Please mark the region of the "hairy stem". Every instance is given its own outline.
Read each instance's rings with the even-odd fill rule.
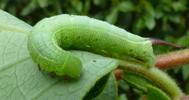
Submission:
[[[142,76],[147,79],[151,81],[154,85],[158,87],[164,91],[174,100],[179,100],[179,99],[183,94],[179,87],[177,85],[168,75],[161,71],[157,68],[153,67],[148,69],[137,64],[132,63],[132,64],[128,62],[125,62],[120,65],[120,68],[127,72],[128,71],[140,76]]]
[[[156,62],[155,66],[162,69],[166,69],[171,68],[171,67],[180,65],[187,64],[189,63],[189,49],[183,49],[185,50],[181,50],[172,52],[165,54],[157,55],[156,58]]]
[[[118,70],[114,71],[115,75],[118,80],[123,77],[123,71],[129,71],[137,75],[143,76],[145,78],[149,80],[157,86],[164,91],[174,100],[180,100],[182,97],[182,100],[183,100],[183,97],[186,98],[183,93],[177,85],[169,76],[158,69],[159,68],[164,69],[170,68],[174,66],[185,64],[188,64],[189,62],[189,49],[183,49],[185,50],[181,50],[172,52],[165,54],[157,55],[156,58],[156,63],[155,65],[157,68],[153,67],[149,69],[147,69],[143,67],[140,65],[133,63],[125,62],[121,63],[120,68],[122,69],[116,69]],[[118,75],[118,79],[117,77]]]

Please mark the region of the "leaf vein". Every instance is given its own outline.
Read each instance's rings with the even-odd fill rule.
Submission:
[[[26,57],[20,60],[18,60],[12,63],[0,66],[0,72],[1,72],[10,68],[14,66],[15,65],[19,64],[29,59],[31,57],[29,56],[27,57]]]

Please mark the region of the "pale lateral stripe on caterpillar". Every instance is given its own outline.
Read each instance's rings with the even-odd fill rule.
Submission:
[[[130,33],[122,29],[102,21],[84,16],[71,15],[63,14],[64,15],[59,15],[44,19],[37,23],[32,30],[30,36],[29,34],[28,47],[29,51],[34,61],[40,65],[43,70],[54,73],[60,76],[65,75],[72,77],[78,77],[80,74],[82,66],[80,59],[75,56],[67,50],[82,50],[118,59],[123,60],[138,62],[142,64],[147,67],[154,66],[154,56],[151,42],[149,39],[140,37],[136,35]]]

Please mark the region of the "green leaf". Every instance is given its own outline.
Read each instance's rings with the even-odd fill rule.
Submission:
[[[76,80],[66,79],[68,80],[57,78],[58,77],[53,77],[48,74],[44,72],[39,70],[37,64],[33,62],[31,58],[27,49],[27,39],[30,31],[32,27],[5,12],[0,10],[0,19],[1,17],[0,24],[0,78],[0,98],[3,100],[48,100],[46,99],[53,100],[80,100],[95,86],[96,82],[109,73],[117,67],[117,61],[112,59],[93,54],[88,52],[76,51],[70,51],[74,54],[81,59],[83,65],[82,74],[80,78]]]
[[[147,90],[146,85],[150,84],[150,82],[144,78],[141,77],[132,73],[126,72],[124,74],[124,80],[133,86],[145,92],[147,92]]]
[[[152,83],[148,80],[138,75],[136,75],[132,73],[126,72],[124,75],[124,80],[128,82],[130,84],[141,90],[145,93],[147,93],[148,99],[149,100],[171,100],[170,98],[165,92],[153,85],[153,83]]]
[[[172,16],[174,15],[170,15],[169,17],[168,15],[168,18],[170,21],[175,23],[178,24],[181,22],[181,16],[176,15]]]
[[[171,3],[174,10],[177,11],[183,11],[187,9],[186,4],[186,3],[180,1],[176,1],[176,2]]]
[[[50,2],[48,1],[50,0],[37,0],[38,3],[41,8],[44,8],[48,6]]]
[[[186,83],[184,87],[184,91],[188,96],[189,92],[189,79],[188,79],[185,81]]]
[[[115,24],[117,20],[118,14],[118,9],[117,8],[113,8],[113,10],[111,10],[110,14],[106,17],[106,21],[108,21],[110,23]]]
[[[189,78],[189,64],[185,65],[183,65],[182,69],[181,67],[183,77],[184,79],[185,80]]]
[[[100,6],[101,5],[105,5],[107,2],[107,0],[93,0],[94,5]]]
[[[26,6],[27,7],[23,7],[25,8],[21,11],[21,15],[24,16],[28,15],[29,14],[34,11],[34,10],[38,8],[38,6],[39,6],[37,1],[35,0],[33,0],[29,2]]]
[[[149,15],[145,15],[144,17],[144,21],[146,26],[149,30],[152,30],[155,26],[155,21],[154,17],[153,17]]]
[[[128,100],[125,94],[122,94],[120,95],[118,100]]]
[[[117,89],[117,85],[116,80],[113,74],[113,72],[108,79],[108,81],[105,86],[104,89],[103,93],[102,91],[101,94],[94,99],[92,100],[116,100],[118,91]]]
[[[1,0],[0,3],[0,9],[5,9],[8,4],[9,0]]]
[[[32,27],[24,22],[20,20],[15,17],[8,14],[8,13],[1,10],[0,11],[0,20],[1,18],[0,23],[0,32],[3,31],[13,32],[26,33],[28,34]],[[3,38],[2,35],[0,38]],[[3,43],[5,43],[4,41]]]
[[[158,100],[156,99],[161,100],[171,100],[170,97],[161,90],[151,85],[147,85],[148,92],[147,96],[148,100]]]
[[[124,1],[126,2],[121,2],[118,6],[119,11],[126,12],[133,11],[134,10],[134,6],[132,2],[128,1]]]
[[[142,8],[146,9],[144,10],[146,11],[141,13],[144,13],[143,18],[144,18],[145,26],[150,30],[152,30],[155,26],[155,11],[151,4],[149,2],[145,1],[144,0]]]
[[[155,17],[155,11],[151,3],[146,1],[144,2],[143,3],[143,7],[145,8],[146,12],[145,13],[152,17]]]
[[[189,38],[189,32],[186,33],[186,34],[181,37],[177,40],[176,40],[178,44],[184,47],[189,47],[189,40],[188,42]]]
[[[159,19],[163,17],[163,12],[159,9],[155,9],[154,13],[155,11],[156,13],[155,14],[155,18]]]
[[[74,7],[74,9],[77,13],[81,13],[83,8],[83,3],[78,0],[72,0],[74,1],[70,2],[72,7]]]
[[[138,18],[140,19],[137,19],[133,28],[133,32],[135,33],[139,33],[145,26],[145,20],[144,22],[143,18]]]
[[[156,99],[161,100],[171,100],[169,96],[163,91],[157,87],[158,86],[153,85],[153,83],[141,76],[133,73],[127,72],[125,72],[124,76],[124,80],[133,86],[141,90],[145,93],[147,93],[148,99],[149,100],[158,100]]]

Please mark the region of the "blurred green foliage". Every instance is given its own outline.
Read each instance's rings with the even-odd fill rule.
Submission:
[[[141,36],[157,38],[169,41],[180,45],[185,47],[189,46],[189,0],[0,0],[0,8],[33,25],[40,20],[46,17],[64,13],[81,15],[85,15],[99,19],[104,20],[123,28],[132,33],[137,34]],[[185,65],[185,66],[179,69],[169,70],[169,74],[177,80],[179,85],[182,87],[185,92],[189,93],[189,65]],[[154,46],[156,54],[160,53],[167,52],[174,49],[173,48],[162,46]]]
[[[156,1],[152,0],[0,0],[0,8],[8,12],[33,25],[40,20],[46,17],[64,13],[81,15],[85,15],[99,19],[107,21],[120,27],[125,29],[130,32],[142,36],[149,37],[158,38],[182,45],[183,46],[189,46],[189,41],[187,41],[189,38],[189,0],[160,0]],[[171,50],[169,47],[155,46],[155,53],[167,52]]]
[[[188,30],[189,15],[188,11],[189,2],[186,0],[160,0],[156,1],[152,0],[0,0],[0,8],[5,10],[13,14],[18,17],[19,17],[32,24],[34,24],[41,19],[45,17],[51,16],[64,13],[83,15],[87,15],[93,17],[103,20],[105,20],[109,22],[125,29],[133,33],[138,34],[143,36],[147,36],[163,38],[168,35],[179,37],[185,34]]]

